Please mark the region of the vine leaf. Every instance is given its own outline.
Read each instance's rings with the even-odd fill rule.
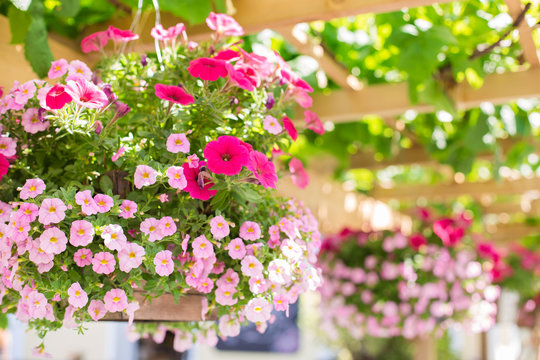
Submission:
[[[22,11],[16,7],[10,6],[8,11],[8,15],[10,27],[11,37],[11,44],[23,44],[32,20],[31,16],[28,12]]]
[[[61,4],[57,7],[55,9],[56,14],[60,16],[60,17],[67,18],[73,17],[77,15],[81,7],[80,0],[61,0]]]
[[[25,56],[28,61],[37,75],[41,78],[45,77],[47,74],[51,63],[54,59],[48,43],[47,31],[45,22],[43,17],[34,17],[28,29],[25,40]]]

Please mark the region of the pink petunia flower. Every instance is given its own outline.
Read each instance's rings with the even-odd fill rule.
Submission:
[[[231,306],[236,304],[238,300],[234,298],[234,294],[238,292],[237,291],[233,286],[221,286],[223,287],[218,287],[215,292],[215,298],[217,303],[224,306]]]
[[[10,166],[9,162],[5,157],[5,156],[0,154],[0,180],[2,180],[3,176],[4,176],[8,173],[9,167]]]
[[[145,255],[145,251],[143,247],[137,244],[133,243],[129,243],[121,249],[118,254],[119,262],[119,266],[120,270],[127,273],[134,269],[139,267],[142,263],[143,259]]]
[[[95,202],[98,213],[104,213],[110,211],[114,204],[113,198],[107,195],[103,194],[96,194],[94,197],[94,202]]]
[[[147,186],[151,185],[155,183],[157,178],[158,172],[149,166],[145,165],[138,165],[135,172],[134,177],[134,182],[137,189],[141,189],[143,186]]]
[[[146,218],[140,225],[140,231],[149,236],[148,241],[155,242],[156,240],[160,240],[165,236],[161,233],[160,226],[160,221],[154,218]]]
[[[235,36],[244,36],[244,31],[240,25],[230,16],[225,14],[217,14],[211,11],[209,15],[206,19],[206,23],[210,29],[214,30],[218,35]]]
[[[108,26],[110,27],[107,30],[107,34],[111,40],[112,40],[116,43],[123,43],[139,39],[139,35],[134,33],[129,30],[122,30],[112,26]]]
[[[118,160],[125,152],[125,146],[124,148],[123,146],[119,148],[118,151],[111,156],[111,160],[114,162]]]
[[[4,223],[9,221],[11,216],[12,211],[12,207],[8,204],[1,201],[0,202],[0,223]]]
[[[276,311],[288,311],[289,309],[289,300],[286,294],[276,294],[273,299],[273,301],[274,307]]]
[[[241,225],[240,230],[240,237],[245,240],[249,240],[251,241],[258,240],[261,236],[261,230],[259,224],[255,222],[247,221]]]
[[[98,210],[97,205],[94,200],[91,194],[90,190],[79,191],[75,196],[75,200],[76,204],[80,205],[81,207],[82,212],[86,215],[90,215],[97,214]]]
[[[178,166],[172,166],[167,169],[166,174],[168,178],[168,184],[172,187],[176,189],[182,190],[183,189],[187,186],[187,182],[186,177],[185,177],[183,168]]]
[[[59,84],[55,84],[46,94],[45,102],[47,107],[53,110],[57,110],[62,108],[73,100],[72,96],[66,91],[66,86]]]
[[[227,67],[227,63],[225,61],[213,58],[199,58],[191,61],[187,70],[193,77],[198,78],[202,80],[209,81],[215,81],[220,78],[226,78],[228,73]]]
[[[37,178],[33,179],[27,179],[21,190],[20,194],[20,198],[24,200],[28,199],[29,198],[34,198],[41,194],[42,194],[46,187],[45,183],[41,179]]]
[[[273,162],[266,157],[263,153],[256,151],[252,151],[249,156],[250,161],[247,166],[248,170],[252,171],[255,176],[259,181],[263,187],[268,188],[276,188],[277,183],[278,179]]]
[[[271,134],[276,135],[280,134],[282,130],[282,126],[281,125],[277,119],[270,115],[267,115],[264,120],[263,123],[263,128]]]
[[[250,162],[248,149],[245,144],[237,138],[232,136],[225,135],[219,137],[215,140],[208,143],[204,150],[204,155],[207,160],[209,170],[217,174],[224,174],[230,176],[238,174],[242,169],[243,166],[247,166]]]
[[[101,237],[104,241],[105,246],[109,249],[119,251],[127,244],[127,239],[125,235],[121,226],[116,224],[111,224],[104,227],[101,233]]]
[[[296,158],[292,158],[289,163],[289,170],[291,174],[291,177],[293,184],[302,189],[308,186],[309,180],[309,176],[306,171],[301,161]]]
[[[105,309],[110,312],[120,312],[126,309],[128,304],[127,301],[127,297],[125,291],[121,289],[113,289],[108,291],[105,295],[104,300]]]
[[[106,315],[107,311],[103,302],[99,300],[91,300],[89,305],[88,308],[88,314],[89,312],[91,318],[95,321],[99,321],[101,319]]]
[[[153,262],[155,266],[155,270],[158,275],[163,276],[167,276],[171,274],[174,270],[174,263],[172,257],[172,252],[168,250],[164,250],[159,252],[158,252],[154,258]]]
[[[82,267],[87,266],[92,264],[93,255],[91,251],[92,250],[90,250],[86,248],[81,248],[74,253],[74,262],[75,262],[77,266]]]
[[[248,320],[254,323],[265,322],[269,320],[271,315],[272,308],[272,304],[267,301],[266,299],[262,298],[254,298],[249,301],[245,308],[244,313],[247,319]]]
[[[81,42],[81,50],[85,53],[89,53],[95,51],[101,51],[105,48],[110,38],[108,31],[98,31],[84,38]]]
[[[219,278],[216,284],[220,287],[229,286],[235,287],[239,282],[239,275],[232,268],[228,268],[226,272]]]
[[[189,193],[192,198],[197,199],[204,201],[208,200],[218,192],[210,189],[215,185],[206,178],[199,176],[202,174],[200,172],[202,168],[206,166],[206,162],[200,162],[198,168],[192,168],[186,163],[182,165],[186,179],[187,185],[183,190]]]
[[[11,92],[14,96],[14,101],[18,104],[22,105],[23,107],[28,101],[28,100],[32,98],[37,90],[33,80],[28,81],[28,82],[18,85],[14,91],[13,88]]]
[[[159,220],[159,229],[162,235],[165,236],[171,236],[175,234],[177,230],[177,227],[172,217],[168,216],[164,217]]]
[[[179,86],[171,86],[159,83],[155,85],[155,94],[158,98],[178,104],[183,105],[187,105],[191,104],[195,102],[195,100],[193,96],[185,92],[183,88]]]
[[[30,261],[31,261],[37,265],[46,264],[51,263],[54,258],[54,254],[51,254],[47,253],[41,249],[40,244],[40,240],[36,239],[32,246],[28,251]]]
[[[263,266],[257,258],[253,256],[249,255],[244,257],[244,258],[241,262],[241,270],[243,274],[249,277],[257,276],[261,275],[263,270]]]
[[[51,254],[59,254],[66,250],[66,245],[68,241],[66,236],[61,230],[56,227],[52,227],[43,231],[43,232],[39,238],[40,244],[40,248],[45,252]]]
[[[125,219],[133,218],[138,209],[138,207],[136,203],[130,200],[123,200],[123,201],[120,207],[121,212],[118,216]]]
[[[51,79],[55,79],[60,77],[66,74],[69,66],[67,60],[63,59],[58,59],[60,60],[53,61],[50,68],[48,72],[48,78]]]
[[[79,283],[80,282],[76,282],[72,284],[68,290],[68,303],[72,306],[76,308],[80,308],[84,307],[87,303],[88,302],[88,298],[87,294],[81,287]]]
[[[91,243],[93,239],[94,235],[94,230],[93,226],[90,222],[83,220],[75,220],[71,225],[69,242],[74,246],[85,246]]]
[[[282,119],[283,125],[285,129],[288,133],[290,137],[291,137],[293,141],[296,141],[298,137],[298,133],[296,128],[291,120],[286,116],[285,115]]]
[[[250,278],[249,281],[249,285],[250,291],[254,294],[259,294],[264,292],[268,289],[269,285],[264,276],[260,275],[259,276],[255,276]]]
[[[58,198],[49,198],[42,201],[39,211],[39,222],[44,225],[55,224],[61,222],[65,217],[65,211],[67,210],[67,206]]]
[[[49,122],[46,120],[42,121],[38,115],[38,109],[34,108],[29,108],[21,117],[21,124],[26,132],[33,134],[46,130],[49,126]]]
[[[211,292],[214,287],[214,281],[211,279],[207,277],[203,279],[202,278],[199,282],[199,284],[197,287],[197,291],[201,293],[207,294]]]
[[[235,238],[227,245],[226,249],[228,250],[229,256],[233,259],[243,259],[246,254],[246,249],[244,244],[241,238]]]
[[[190,143],[185,134],[183,133],[180,133],[176,134],[170,134],[167,140],[166,145],[168,151],[175,154],[180,152],[185,153],[189,153],[190,149]]]
[[[168,29],[164,29],[162,25],[159,24],[152,28],[151,32],[151,36],[155,39],[166,42],[170,42],[174,40],[185,31],[185,26],[183,23],[179,23],[174,26],[169,27]]]
[[[316,133],[320,135],[324,134],[325,132],[324,126],[318,116],[313,112],[309,110],[304,111],[305,120],[307,127]]]
[[[72,78],[81,77],[87,80],[91,80],[92,76],[92,72],[88,66],[83,62],[79,60],[72,60],[69,65],[68,74],[68,78]]]
[[[166,193],[162,193],[164,194],[160,194],[158,198],[159,199],[161,203],[165,203],[169,201],[168,194]]]
[[[201,259],[205,259],[210,257],[215,254],[214,253],[213,246],[211,242],[206,239],[205,235],[202,235],[196,238],[195,238],[192,244],[193,250],[193,255],[197,258]]]
[[[27,303],[28,305],[28,313],[31,318],[36,319],[40,319],[45,318],[47,311],[47,307],[48,303],[46,297],[41,293],[36,290],[32,290],[28,295]]]
[[[92,261],[92,267],[93,271],[99,274],[109,274],[113,272],[116,264],[116,260],[112,254],[108,252],[99,252],[94,255]]]
[[[219,331],[222,336],[234,337],[240,335],[241,326],[240,321],[227,314],[220,317],[218,325]]]
[[[220,240],[229,235],[230,232],[229,225],[225,219],[221,216],[216,216],[210,220],[210,222],[211,232],[215,240]]]
[[[291,268],[290,264],[286,260],[280,259],[275,259],[270,262],[268,269],[268,277],[273,283],[282,285],[286,285],[292,280],[291,273]]]
[[[10,158],[16,155],[16,141],[6,136],[0,136],[0,155],[2,155],[7,158]]]
[[[442,219],[434,222],[433,225],[433,231],[442,241],[443,245],[448,247],[452,247],[459,243],[462,239],[464,235],[464,229],[458,222],[451,219]]]
[[[199,166],[199,159],[197,155],[196,154],[192,154],[187,157],[187,164],[188,164],[190,168],[198,168]]]
[[[99,109],[105,107],[108,103],[108,99],[105,93],[98,87],[88,80],[79,77],[72,80],[68,80],[66,85],[65,90],[72,98],[74,102],[80,105],[90,109]]]
[[[16,217],[15,221],[18,222],[29,224],[35,220],[37,219],[39,209],[37,205],[30,203],[21,203],[16,213]]]

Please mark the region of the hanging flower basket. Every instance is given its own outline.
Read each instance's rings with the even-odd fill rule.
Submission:
[[[82,61],[53,61],[49,74],[55,85],[40,80],[18,83],[0,100],[0,243],[1,259],[0,310],[14,314],[44,337],[47,331],[65,327],[78,327],[82,332],[83,322],[105,320],[144,320],[133,332],[154,332],[158,342],[167,328],[176,331],[175,348],[182,352],[198,339],[214,344],[219,336],[237,336],[241,323],[252,321],[263,332],[273,310],[286,311],[302,292],[319,287],[320,275],[314,265],[321,241],[316,222],[311,213],[298,202],[277,197],[274,190],[278,181],[273,155],[289,162],[294,182],[304,187],[308,179],[300,161],[289,156],[287,150],[299,134],[286,114],[293,99],[309,108],[311,87],[298,77],[277,53],[270,58],[245,51],[235,37],[244,34],[240,26],[229,16],[212,13],[206,22],[215,32],[212,43],[189,42],[182,23],[168,29],[156,25],[151,34],[161,45],[156,54],[106,54],[93,72]],[[139,38],[136,34],[112,27],[82,40],[83,52],[102,51],[109,41],[119,45]],[[307,127],[323,133],[321,121],[309,111]],[[219,318],[219,324],[195,321]],[[167,321],[166,326],[146,322]],[[43,353],[43,343],[35,351]]]
[[[407,237],[398,231],[368,232],[357,232],[348,230],[324,240],[319,261],[325,280],[321,288],[322,330],[333,340],[342,339],[354,341],[368,335],[374,337],[387,337],[402,336],[409,339],[426,336],[434,333],[439,334],[450,326],[458,325],[474,331],[485,331],[494,324],[499,287],[492,285],[494,261],[489,244],[485,244],[477,251],[471,238],[467,233],[471,220],[464,217],[434,219],[424,211],[418,229],[421,231]]]

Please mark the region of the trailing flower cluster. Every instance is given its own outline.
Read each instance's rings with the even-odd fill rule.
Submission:
[[[131,324],[142,304],[136,300],[137,291],[148,299],[170,292],[176,299],[189,292],[205,294],[202,316],[218,315],[218,325],[189,323],[145,326],[137,331],[154,331],[158,341],[167,327],[176,331],[175,348],[182,352],[199,338],[214,344],[218,336],[237,336],[241,322],[253,321],[262,332],[273,318],[272,311],[286,311],[303,291],[316,289],[321,283],[320,271],[314,266],[321,241],[314,216],[302,204],[275,196],[278,177],[274,160],[278,156],[287,161],[291,177],[298,186],[307,186],[308,177],[300,161],[286,154],[299,133],[292,121],[285,115],[292,100],[307,108],[311,105],[310,86],[297,76],[277,53],[273,60],[246,51],[226,37],[243,35],[241,27],[229,16],[212,13],[206,21],[215,32],[212,44],[197,44],[188,40],[183,24],[167,29],[157,25],[151,32],[163,47],[158,54],[117,54],[103,58],[93,73],[83,62],[59,60],[52,63],[48,78],[57,79],[54,85],[38,80],[16,85],[0,100],[1,127],[0,132],[0,309],[26,322],[44,336],[47,330],[63,327],[82,327],[85,321],[97,321],[116,311],[127,314]],[[83,52],[102,51],[111,40],[117,51],[123,43],[137,39],[138,35],[112,27],[82,40]],[[306,109],[306,127],[321,134],[325,130],[316,115]],[[35,351],[44,353],[43,343]]]
[[[345,230],[339,234],[324,240],[320,257],[320,265],[323,271],[324,281],[321,288],[322,328],[331,339],[346,338],[359,339],[366,335],[374,337],[385,337],[402,336],[409,339],[445,329],[454,325],[459,325],[474,331],[485,331],[494,324],[496,312],[496,302],[500,289],[492,283],[490,271],[494,265],[491,259],[481,258],[465,235],[470,222],[464,216],[456,218],[446,218],[435,220],[424,219],[419,228],[422,232],[407,236],[398,231],[368,232],[357,232]]]

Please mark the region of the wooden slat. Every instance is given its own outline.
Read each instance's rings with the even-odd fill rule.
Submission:
[[[189,321],[202,321],[202,315],[201,317],[203,295],[193,294],[188,294],[181,297],[178,303],[175,303],[173,296],[169,293],[153,299],[150,303],[146,301],[142,292],[134,292],[135,299],[139,302],[140,308],[135,314],[135,321],[166,321],[170,322]],[[101,321],[127,321],[128,317],[124,312],[106,313],[106,315]],[[212,319],[216,317],[207,317]]]
[[[527,23],[525,18],[518,26],[519,37],[519,41],[521,46],[523,50],[523,54],[525,59],[532,67],[536,67],[540,66],[540,63],[538,55],[538,51],[533,38],[531,29]],[[507,5],[510,14],[514,20],[516,19],[523,10],[523,3],[519,0],[505,0],[505,4]]]
[[[497,202],[483,207],[483,214],[500,214],[502,213],[510,215],[517,214],[525,214],[528,216],[540,216],[540,198],[529,202],[522,203],[518,199],[513,202]]]
[[[344,65],[336,61],[332,55],[328,53],[325,49],[306,33],[299,33],[298,31],[294,31],[292,27],[284,27],[286,28],[277,29],[287,41],[296,48],[299,53],[313,57],[318,63],[320,68],[324,71],[326,75],[339,85],[341,88],[356,91],[361,89],[362,85],[358,79],[352,75]]]
[[[391,188],[387,188],[377,187],[371,191],[370,195],[376,199],[381,200],[395,199],[402,200],[411,200],[419,198],[436,199],[454,198],[463,195],[467,195],[475,197],[479,197],[485,194],[508,195],[517,194],[540,189],[540,178],[525,178],[517,180],[509,180],[498,182],[494,180],[485,182],[468,182],[461,184],[454,183],[450,184],[424,185],[403,185]]]
[[[355,92],[346,90],[334,91],[329,94],[315,94],[312,109],[324,121],[343,122],[356,121],[367,115],[378,115],[384,117],[398,116],[409,110],[413,110],[419,113],[434,111],[434,106],[426,104],[411,104],[409,100],[408,85],[404,83],[367,86],[363,89]],[[462,110],[477,107],[483,102],[491,102],[495,104],[503,104],[515,99],[540,97],[540,67],[520,72],[511,72],[487,76],[482,87],[478,89],[473,88],[465,82],[459,84],[452,95],[457,107]]]
[[[529,226],[525,224],[519,223],[512,223],[508,224],[501,224],[497,225],[496,230],[491,234],[485,234],[486,239],[494,242],[495,244],[503,246],[507,246],[513,243],[517,243],[524,238],[531,235],[535,235],[540,234],[540,227],[536,226]]]

